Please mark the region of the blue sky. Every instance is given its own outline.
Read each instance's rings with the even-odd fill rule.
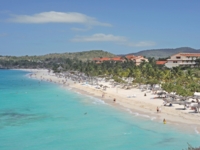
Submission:
[[[164,48],[190,47],[200,49],[200,12],[199,8],[200,4],[200,0],[114,0],[31,0],[1,0],[0,9],[0,55],[15,55],[19,56],[24,55],[39,55],[51,53],[75,52],[93,50],[104,50],[116,54],[125,54],[135,52],[142,50]]]

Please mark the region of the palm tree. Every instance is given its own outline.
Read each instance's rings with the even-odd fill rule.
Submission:
[[[199,58],[195,60],[196,66],[199,67],[200,67],[200,58]]]

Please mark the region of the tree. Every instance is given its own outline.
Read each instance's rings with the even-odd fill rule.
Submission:
[[[200,67],[200,58],[199,58],[195,60],[196,66],[199,67]]]

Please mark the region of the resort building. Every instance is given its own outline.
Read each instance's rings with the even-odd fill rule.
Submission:
[[[136,56],[133,60],[136,64],[137,67],[139,65],[143,62],[148,62],[148,59],[147,59],[142,56]]]
[[[106,57],[95,58],[92,60],[98,64],[101,63],[105,61],[109,61],[112,62],[110,61],[119,62],[124,62],[128,60],[130,61],[134,61],[136,65],[140,65],[140,63],[144,61],[147,62],[148,62],[148,59],[147,59],[142,56],[128,55],[127,56],[117,57],[110,57],[112,58]]]
[[[180,66],[191,66],[191,67],[195,66],[196,62],[194,61],[199,58],[200,58],[200,53],[177,53],[179,54],[172,55],[169,60],[168,58],[167,61],[165,64],[166,67],[170,68]]]

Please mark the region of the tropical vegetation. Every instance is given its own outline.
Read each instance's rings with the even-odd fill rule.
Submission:
[[[85,53],[80,53],[75,57],[70,58],[66,57],[55,57],[57,56],[49,57],[43,57],[31,56],[17,57],[5,56],[0,57],[0,66],[3,68],[41,68],[52,69],[56,72],[67,71],[75,71],[84,73],[88,76],[92,77],[97,76],[105,77],[110,79],[114,79],[116,82],[121,83],[128,84],[125,79],[132,79],[130,84],[136,84],[134,85],[144,84],[148,84],[152,86],[156,84],[162,85],[162,89],[168,92],[175,92],[179,95],[185,96],[189,96],[194,94],[194,92],[200,92],[200,72],[199,68],[200,64],[200,60],[196,60],[197,65],[193,68],[187,67],[178,67],[169,69],[164,66],[160,66],[156,65],[156,60],[153,58],[148,58],[149,62],[143,62],[137,67],[133,61],[126,60],[125,62],[104,61],[103,63],[97,64],[91,60],[92,56],[94,59],[94,53],[98,55],[103,57],[108,55],[113,57],[114,55],[101,51]],[[84,60],[80,59],[83,57],[77,57],[81,55],[86,55],[91,59]],[[75,56],[75,54],[72,55]]]

